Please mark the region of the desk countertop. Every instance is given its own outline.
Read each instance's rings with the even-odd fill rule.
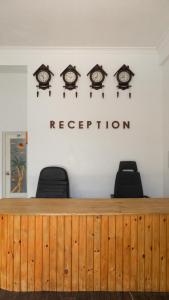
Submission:
[[[32,198],[30,199],[27,198],[23,199],[0,199],[0,214],[17,215],[104,215],[137,214],[169,214],[169,198],[157,198],[117,199],[71,199],[42,199]]]

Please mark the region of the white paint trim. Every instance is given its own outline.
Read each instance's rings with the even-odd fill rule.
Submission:
[[[169,58],[169,29],[168,29],[165,34],[164,34],[157,47],[157,49],[159,56],[159,61],[161,65],[165,63]]]
[[[29,46],[31,47],[25,46],[0,46],[0,51],[3,50],[7,51],[10,50],[23,50],[21,51],[26,50],[30,51],[35,50],[55,50],[53,51],[60,50],[64,50],[68,51],[73,50],[73,51],[75,50],[79,51],[80,50],[87,50],[91,51],[92,50],[96,51],[97,50],[107,51],[117,50],[115,51],[124,50],[134,50],[134,51],[138,50],[140,51],[145,50],[147,51],[152,50],[156,50],[156,47],[119,47],[82,47],[63,47],[65,46],[57,47],[51,47],[41,46],[37,47]]]
[[[20,65],[18,66],[25,65],[29,66],[32,62],[32,57],[39,59],[39,57],[42,57],[43,61],[45,56],[48,57],[51,55],[74,55],[78,54],[83,55],[90,55],[94,53],[109,55],[121,55],[125,54],[130,55],[151,55],[158,56],[157,48],[153,47],[142,47],[134,48],[136,47],[131,48],[123,47],[118,48],[104,47],[90,47],[92,48],[86,47],[87,48],[75,47],[70,48],[66,47],[0,47],[0,65]]]
[[[123,51],[130,53],[142,53],[148,54],[146,53],[155,54],[157,53],[157,51],[156,47],[22,47],[24,46],[18,47],[10,46],[12,47],[2,47],[1,45],[0,49],[0,53],[4,53],[3,52],[7,53],[16,52],[14,53],[21,52],[21,51],[26,54],[32,52],[37,52],[41,51],[42,52],[46,52],[50,51],[55,52],[55,51],[63,54],[64,53],[77,52],[82,52],[100,51],[106,53],[114,53],[125,52]]]

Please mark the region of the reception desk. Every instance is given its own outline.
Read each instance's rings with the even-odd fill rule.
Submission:
[[[169,291],[169,199],[156,199],[150,198],[148,199],[4,199],[0,200],[0,288],[12,291],[132,291]]]

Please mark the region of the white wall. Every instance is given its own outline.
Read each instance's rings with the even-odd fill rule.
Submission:
[[[0,126],[0,157],[2,158],[2,136],[2,132],[7,131],[25,131],[27,127],[26,126],[27,120],[26,112],[27,86],[26,67],[6,66],[0,66],[0,121],[1,119]],[[0,188],[0,198],[2,194],[2,160],[0,158],[0,183],[1,181]]]
[[[141,174],[145,194],[152,196],[162,196],[163,192],[162,155],[162,118],[161,85],[158,60],[157,54],[142,51],[138,53],[126,51],[117,52],[111,51],[77,51],[60,51],[46,52],[40,57],[33,57],[29,66],[28,111],[29,151],[29,195],[34,196],[36,191],[38,176],[41,169],[49,165],[58,165],[66,168],[69,174],[72,197],[108,197],[113,191],[115,177],[120,160],[136,160]],[[70,129],[50,130],[49,125],[49,120],[129,120],[131,124],[131,130],[97,130],[93,129],[89,130]],[[63,83],[60,74],[69,63],[76,65],[81,75],[79,82],[79,96],[77,100],[72,96],[62,99]],[[105,84],[105,100],[100,97],[99,92],[90,100],[89,95],[89,81],[85,74],[97,63],[102,64],[108,74]],[[41,92],[40,98],[36,99],[36,83],[32,74],[41,63],[49,64],[55,75],[52,84],[52,95],[50,99],[46,92]],[[128,99],[128,91],[120,92],[120,98],[116,99],[116,82],[113,76],[114,72],[124,63],[129,64],[135,75],[132,85],[132,99]]]
[[[163,167],[162,122],[161,81],[158,55],[155,50],[133,49],[106,49],[59,49],[40,49],[30,50],[14,49],[13,51],[1,50],[0,63],[27,65],[28,69],[28,92],[27,96],[28,140],[28,186],[29,196],[35,195],[39,173],[42,168],[49,165],[56,165],[65,167],[69,173],[71,193],[71,197],[108,197],[113,191],[115,177],[120,160],[136,160],[142,177],[144,193],[153,196],[163,196]],[[103,130],[87,130],[73,129],[53,130],[49,129],[49,123],[51,119],[56,120],[129,120],[131,124],[131,130]],[[72,96],[62,99],[63,83],[59,75],[68,64],[76,65],[81,75],[79,82],[79,96],[77,100]],[[85,74],[97,63],[102,65],[108,74],[105,84],[105,100],[100,97],[99,92],[90,100],[89,95],[89,81]],[[52,97],[49,98],[47,92],[42,91],[40,97],[36,99],[36,81],[32,74],[42,63],[48,64],[55,75],[52,82]],[[132,99],[128,99],[128,91],[121,92],[120,98],[116,99],[116,79],[112,76],[123,63],[128,64],[135,74],[132,84]]]
[[[163,117],[163,175],[164,191],[164,195],[165,197],[169,197],[169,87],[169,36],[169,31],[167,31],[160,44],[158,48],[159,61],[162,77],[162,97]]]
[[[162,66],[163,92],[163,136],[164,154],[163,152],[164,160],[164,196],[169,196],[169,58]]]

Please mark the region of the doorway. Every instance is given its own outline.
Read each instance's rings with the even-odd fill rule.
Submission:
[[[3,135],[3,198],[23,198],[27,197],[27,136],[26,132],[4,132]]]

